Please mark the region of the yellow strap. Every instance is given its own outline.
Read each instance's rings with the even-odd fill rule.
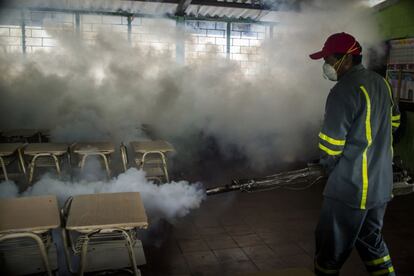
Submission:
[[[315,262],[315,268],[320,271],[324,273],[325,274],[336,274],[340,272],[338,270],[326,269],[319,266],[317,262]]]
[[[365,263],[370,266],[373,266],[384,263],[390,260],[390,255],[386,255],[386,256],[370,261],[366,262]]]
[[[319,136],[322,140],[324,140],[333,145],[336,145],[341,146],[345,145],[345,140],[340,140],[332,138],[321,132],[320,131]]]
[[[393,121],[400,120],[401,116],[402,115],[394,115],[396,116],[392,116],[392,119]]]
[[[368,189],[368,182],[369,184],[368,175],[368,170],[367,151],[372,142],[371,125],[370,118],[371,120],[371,107],[370,98],[368,93],[364,86],[360,86],[360,87],[364,94],[366,99],[366,115],[365,126],[366,132],[367,146],[364,151],[363,153],[362,168],[362,179],[363,183],[362,192],[361,203],[360,208],[365,210],[366,206],[367,197]]]
[[[384,269],[379,270],[374,272],[371,272],[371,275],[374,276],[384,275],[394,272],[394,268],[392,265],[391,267]]]
[[[399,127],[400,125],[400,123],[394,123],[393,121],[392,126],[395,127]]]
[[[332,156],[338,155],[342,153],[342,151],[338,151],[332,150],[326,147],[320,143],[319,144],[319,148],[325,152],[329,155],[333,155]]]
[[[391,155],[393,159],[394,154],[393,145],[393,126],[392,126],[391,127],[390,136],[391,151]],[[390,114],[392,114],[393,110],[393,106],[391,106],[390,110]],[[392,116],[391,117],[391,125],[392,125]]]
[[[394,102],[391,88],[388,81],[385,78],[384,81],[388,89],[391,102],[391,113],[390,111],[391,117],[391,123],[394,120],[398,120],[400,119],[400,115],[392,116],[394,107]],[[391,153],[392,157],[394,156],[393,143],[392,126],[391,128],[390,136],[391,146]],[[397,125],[396,127],[398,127]]]
[[[394,105],[393,97],[391,88],[387,80],[385,79],[383,79],[388,89],[390,98],[391,100],[392,105]]]

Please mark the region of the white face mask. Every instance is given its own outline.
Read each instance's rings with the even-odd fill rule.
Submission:
[[[325,79],[328,79],[332,81],[337,81],[338,78],[337,73],[334,67],[331,65],[325,62],[323,65],[323,75]]]

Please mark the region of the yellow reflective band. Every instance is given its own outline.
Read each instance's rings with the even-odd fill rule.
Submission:
[[[322,140],[324,140],[333,145],[336,145],[341,146],[345,145],[345,140],[338,140],[330,137],[326,135],[321,132],[320,131],[319,136]]]
[[[385,79],[383,79],[388,89],[390,97],[392,104],[393,106],[394,104],[393,99],[392,92],[391,88],[387,80]]]
[[[400,123],[394,123],[393,121],[392,126],[395,127],[399,127],[400,125]]]
[[[373,266],[384,263],[390,260],[390,255],[388,255],[371,261],[365,262],[367,265],[372,266]]]
[[[394,102],[391,88],[387,80],[385,79],[383,79],[388,89],[391,102],[391,113],[390,111],[391,117],[391,123],[394,119],[393,118],[398,116],[399,118],[400,116],[401,115],[393,116],[392,116],[394,104]],[[392,132],[393,134],[392,128],[391,126],[391,134],[390,132],[391,140],[391,153],[392,157],[394,156],[393,143],[393,137]]]
[[[370,98],[368,93],[364,86],[360,86],[360,87],[364,94],[366,99],[366,115],[365,126],[366,132],[367,146],[364,151],[363,153],[362,168],[362,180],[363,182],[361,202],[360,208],[365,210],[366,206],[367,197],[368,189],[368,182],[369,184],[368,175],[368,170],[367,151],[372,142],[371,125],[370,121],[371,117],[371,107]]]
[[[392,116],[392,119],[393,121],[400,120],[401,116],[402,115],[395,115],[397,116]]]
[[[320,271],[324,273],[325,274],[336,274],[340,272],[337,270],[327,269],[320,267],[317,263],[316,261],[315,264],[315,268]]]
[[[319,148],[325,152],[329,155],[333,155],[332,156],[338,155],[342,153],[342,151],[335,151],[330,149],[326,147],[320,143],[319,144]]]
[[[394,272],[394,268],[392,265],[391,267],[384,269],[373,272],[371,272],[371,275],[373,276],[384,275]]]
[[[391,155],[393,159],[394,154],[393,145],[393,126],[392,126],[391,127],[390,136],[391,151]],[[391,106],[391,110],[390,114],[392,114],[393,110],[393,106]],[[392,116],[391,117],[391,125],[392,125]]]

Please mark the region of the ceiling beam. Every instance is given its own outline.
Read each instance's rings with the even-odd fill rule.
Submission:
[[[187,7],[191,4],[192,5],[214,6],[219,7],[238,8],[247,9],[251,9],[268,10],[269,6],[264,4],[262,0],[241,0],[243,1],[232,0],[191,0]],[[188,2],[185,0],[133,0],[131,1],[143,2],[166,3],[175,4],[179,5],[183,2]],[[178,9],[177,7],[177,11],[179,11]]]
[[[180,0],[177,7],[175,14],[177,16],[184,16],[185,14],[186,9],[188,8],[192,1],[193,0]]]

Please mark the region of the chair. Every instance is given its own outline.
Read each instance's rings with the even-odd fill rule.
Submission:
[[[8,167],[12,166],[16,162],[17,162],[20,173],[17,174],[22,175],[20,174],[26,175],[26,167],[22,155],[22,148],[26,145],[18,143],[15,144],[11,143],[0,143],[0,165],[2,174],[0,174],[0,178],[2,178],[8,181],[10,176],[17,175],[8,173]]]
[[[157,181],[158,183],[169,182],[169,178],[165,156],[162,152],[158,151],[150,151],[143,153],[136,153],[134,158],[135,164],[138,169],[143,169],[146,173],[146,179]],[[128,156],[127,147],[122,143],[120,149],[124,172],[128,169]]]
[[[132,267],[135,275],[141,275],[136,265],[144,265],[146,262],[141,241],[136,238],[136,233],[135,229],[123,229],[119,228],[109,229],[101,229],[97,228],[87,232],[70,231],[65,228],[62,231],[63,242],[69,270],[73,273],[77,273],[82,276],[85,272],[92,272],[114,270],[120,270]],[[69,197],[61,211],[65,225],[69,214],[72,198]],[[74,269],[72,263],[72,257],[79,258],[79,266],[77,270]]]
[[[48,275],[52,275],[52,272],[58,269],[57,253],[56,246],[52,241],[50,232],[38,234],[27,232],[25,233],[15,233],[4,235],[0,235],[0,271],[2,275],[23,275],[37,273],[47,272]]]
[[[55,196],[36,196],[31,197],[8,198],[0,200],[0,275],[17,275],[39,273],[46,273],[51,276],[53,271],[57,270],[57,251],[52,235],[52,230],[59,228],[60,224],[59,210],[57,204],[57,200]]]

